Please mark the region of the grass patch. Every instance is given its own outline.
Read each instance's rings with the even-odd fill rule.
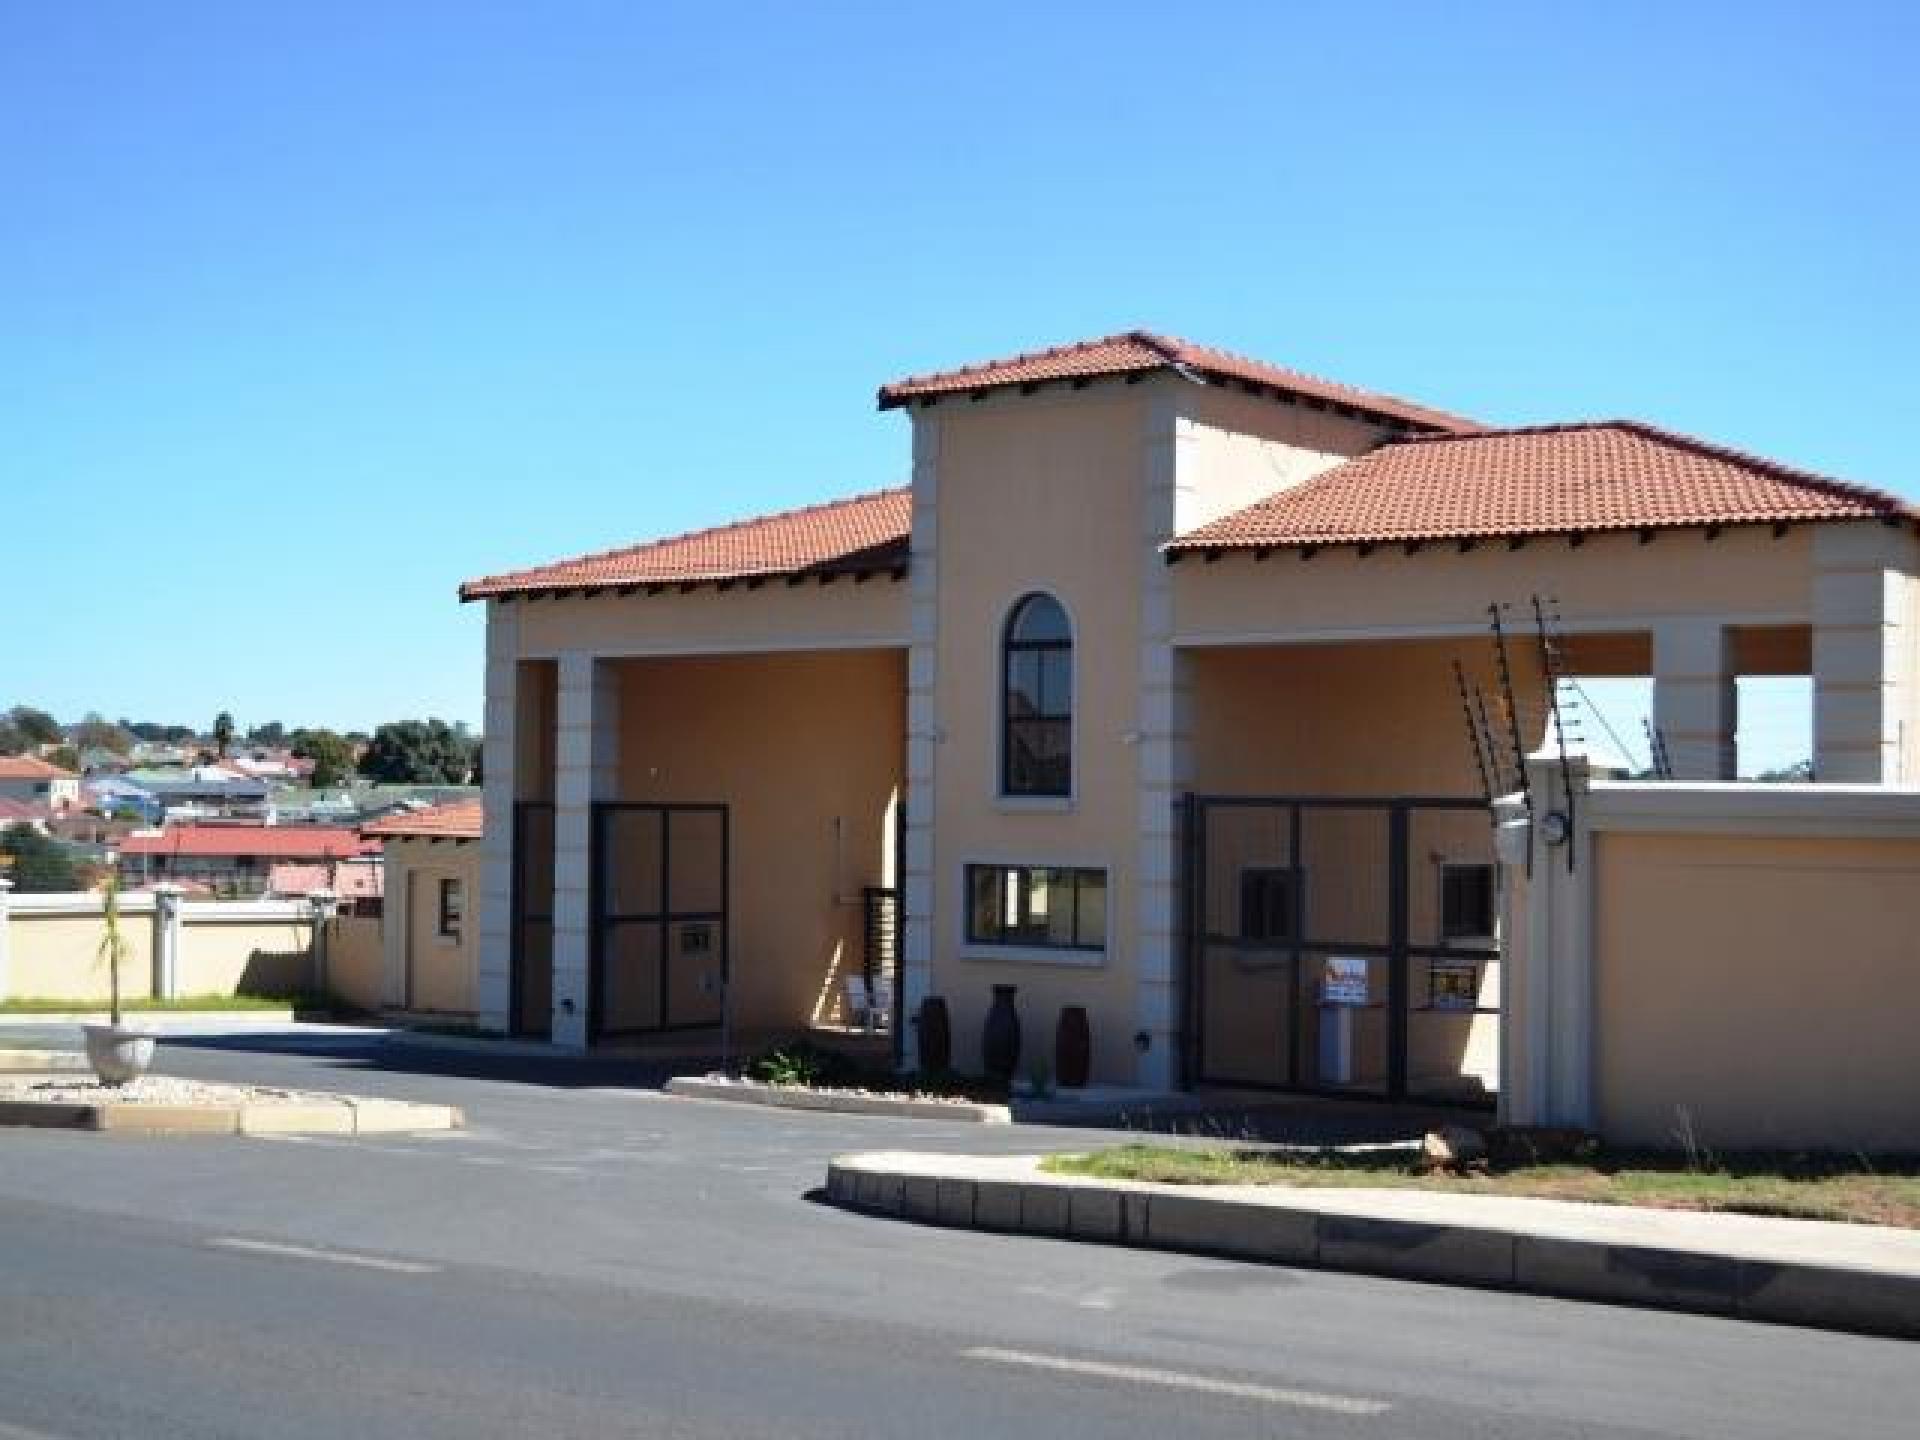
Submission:
[[[325,1004],[305,995],[286,997],[216,994],[159,999],[144,997],[122,999],[122,1012],[234,1012],[324,1009]],[[109,1005],[103,1000],[39,997],[23,997],[0,1001],[0,1014],[108,1013]]]
[[[1395,1188],[1479,1195],[1513,1195],[1586,1202],[1920,1228],[1920,1159],[1806,1154],[1758,1154],[1699,1157],[1647,1152],[1602,1154],[1585,1163],[1524,1164],[1463,1174],[1420,1171],[1409,1152],[1283,1152],[1231,1147],[1181,1147],[1133,1144],[1081,1155],[1057,1155],[1042,1163],[1052,1173],[1194,1185],[1281,1185],[1308,1188]]]

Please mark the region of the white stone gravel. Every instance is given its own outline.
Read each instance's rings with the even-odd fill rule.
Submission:
[[[300,1092],[272,1087],[228,1084],[149,1074],[120,1087],[105,1086],[91,1076],[33,1077],[0,1077],[0,1101],[24,1101],[50,1104],[215,1105],[340,1103],[341,1096],[312,1092]]]

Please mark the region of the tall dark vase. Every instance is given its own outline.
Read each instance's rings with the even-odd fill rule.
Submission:
[[[982,1041],[982,1057],[984,1073],[991,1079],[1010,1084],[1019,1061],[1021,1046],[1021,1027],[1014,1000],[1018,987],[1010,985],[993,985],[993,1001],[985,1020]]]
[[[1064,1088],[1082,1088],[1089,1082],[1091,1049],[1089,1016],[1085,1008],[1077,1005],[1064,1007],[1060,1013],[1056,1033],[1055,1075],[1057,1084]]]
[[[952,1060],[950,1019],[946,1003],[942,997],[930,996],[922,1001],[918,1017],[919,1068],[922,1074],[941,1074],[951,1070]]]

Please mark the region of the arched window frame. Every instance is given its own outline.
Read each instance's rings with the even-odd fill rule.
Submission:
[[[1065,605],[1053,593],[1038,590],[1025,593],[1008,609],[1000,633],[999,720],[999,794],[1008,799],[1064,800],[1071,797],[1073,789],[1074,696],[1077,689],[1072,618]],[[1021,774],[1017,761],[1021,751],[1017,741],[1021,732],[1053,728],[1057,733],[1064,760],[1058,775],[1050,779]],[[1050,604],[1058,613],[1065,637],[1036,640],[1016,638],[1016,629],[1036,602]],[[1035,667],[1041,678],[1040,707],[1035,711],[1016,715],[1013,703],[1017,663],[1028,657],[1038,657]],[[1045,678],[1049,672],[1064,674],[1064,699],[1056,704]],[[1048,665],[1048,656],[1062,657],[1056,665]]]

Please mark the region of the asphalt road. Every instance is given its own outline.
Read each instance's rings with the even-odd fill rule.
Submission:
[[[1913,1436],[1920,1407],[1920,1348],[1900,1342],[1041,1240],[924,1228],[848,1215],[809,1198],[833,1152],[877,1147],[1030,1149],[1087,1135],[785,1113],[669,1099],[629,1084],[644,1075],[513,1066],[504,1080],[459,1057],[403,1058],[360,1041],[331,1053],[285,1054],[164,1046],[164,1070],[448,1101],[467,1107],[468,1132],[437,1138],[154,1139],[0,1130],[0,1440],[101,1437],[490,1436],[1420,1436]]]

